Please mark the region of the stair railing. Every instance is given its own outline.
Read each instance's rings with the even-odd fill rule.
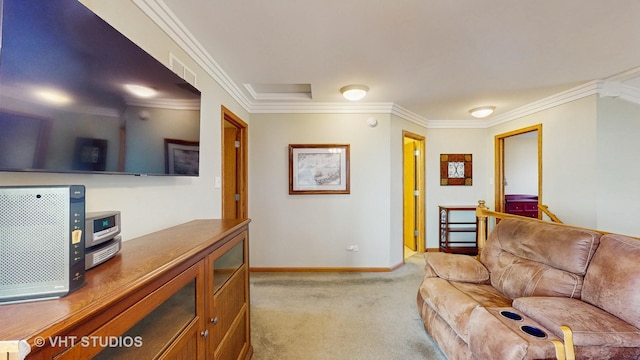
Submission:
[[[538,207],[540,210],[550,218],[552,222],[563,224],[563,222],[554,214],[549,210],[547,205],[540,204]]]

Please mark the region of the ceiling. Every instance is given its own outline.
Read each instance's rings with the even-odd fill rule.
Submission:
[[[331,104],[345,106],[350,102],[342,98],[339,89],[348,84],[366,84],[371,90],[361,104],[391,103],[424,120],[471,120],[469,109],[485,105],[497,107],[493,117],[513,111],[528,104],[589,82],[623,74],[613,78],[639,88],[640,44],[640,0],[589,1],[581,0],[482,0],[338,0],[316,1],[284,0],[273,1],[255,0],[155,0],[178,22],[230,80],[232,87],[245,98],[250,110],[267,104],[273,106],[315,106]]]

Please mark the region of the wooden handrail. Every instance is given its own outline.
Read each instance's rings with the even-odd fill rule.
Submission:
[[[547,205],[540,204],[538,207],[539,207],[539,209],[551,219],[551,221],[562,224],[564,223],[554,214],[549,210]]]
[[[478,250],[477,259],[480,260],[482,252],[485,246],[487,235],[487,218],[490,211],[485,205],[485,200],[478,200],[478,206],[476,209],[476,216],[478,221],[477,230],[477,246]]]
[[[494,211],[492,211],[485,206],[486,202],[483,200],[479,200],[476,210],[476,215],[478,219],[478,239],[477,243],[478,247],[478,258],[479,260],[487,239],[488,220],[489,216],[498,219],[516,218],[529,221],[548,222],[548,221],[527,217]],[[556,223],[556,225],[570,228],[586,230],[596,232],[602,234],[609,234],[612,232],[608,232],[599,230],[576,226],[568,225],[561,222]],[[635,236],[626,235],[626,236],[636,238]]]

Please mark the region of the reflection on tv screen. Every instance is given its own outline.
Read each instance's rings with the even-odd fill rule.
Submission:
[[[147,53],[76,0],[3,0],[0,58],[0,171],[27,171],[199,176],[200,111],[201,95],[197,89]]]

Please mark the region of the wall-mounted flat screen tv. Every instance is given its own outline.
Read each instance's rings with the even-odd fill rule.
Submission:
[[[201,92],[143,50],[76,0],[0,0],[0,171],[16,171],[153,175],[178,175],[197,176],[199,172],[200,110]]]

